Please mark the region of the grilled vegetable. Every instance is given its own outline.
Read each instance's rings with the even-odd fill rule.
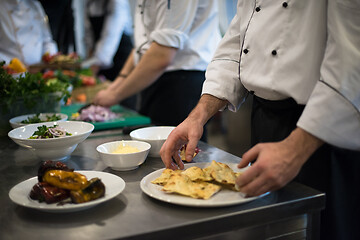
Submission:
[[[30,198],[34,200],[38,200],[40,202],[44,202],[44,201],[49,204],[61,201],[69,197],[70,193],[70,191],[53,186],[48,183],[44,182],[37,182],[33,187],[30,193]]]
[[[92,178],[83,189],[76,191],[71,191],[70,194],[71,199],[73,203],[82,203],[94,200],[104,196],[105,194],[105,186],[99,178]]]
[[[45,173],[46,172],[50,170],[62,170],[72,172],[75,170],[73,169],[69,169],[67,165],[61,162],[56,162],[49,160],[48,161],[42,162],[38,170],[38,180],[39,182],[43,182],[43,177]]]
[[[72,169],[68,168],[66,164],[60,162],[46,161],[40,165],[38,172],[38,180],[39,182],[34,185],[29,195],[31,199],[37,200],[40,202],[53,203],[57,202],[70,203],[82,203],[91,201],[103,197],[105,194],[105,186],[99,178],[92,178],[89,182],[85,176],[75,171]],[[63,200],[67,199],[69,199],[64,202]]]
[[[43,177],[43,181],[60,188],[70,190],[78,190],[82,189],[88,185],[86,185],[88,182],[86,176],[76,172],[71,172],[60,170],[50,170],[46,172],[45,173]]]

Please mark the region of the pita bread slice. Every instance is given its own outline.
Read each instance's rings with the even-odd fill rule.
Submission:
[[[184,174],[189,177],[192,181],[210,181],[214,179],[210,176],[210,174],[205,173],[202,169],[196,166],[192,166],[194,167],[191,167],[182,172],[182,174]]]
[[[166,184],[171,175],[176,174],[180,174],[181,170],[175,170],[169,169],[165,169],[160,176],[152,181],[151,182],[151,183],[159,185],[163,185],[162,186]]]
[[[226,184],[235,185],[236,175],[234,171],[226,164],[225,163],[217,162],[213,160],[211,164],[211,165],[204,169],[204,171],[208,173],[213,177],[215,181],[222,184]]]
[[[162,190],[168,193],[176,193],[182,195],[187,196],[198,199],[208,199],[220,190],[222,188],[219,186],[211,183],[205,182],[194,182],[187,176],[183,174],[175,174],[170,177],[170,178],[164,186]]]

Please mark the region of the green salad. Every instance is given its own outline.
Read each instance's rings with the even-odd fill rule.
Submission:
[[[57,125],[56,125],[49,127],[45,126],[47,125],[43,125],[36,128],[38,129],[38,130],[34,132],[32,136],[29,137],[29,139],[43,139],[56,138],[68,136],[71,136],[72,134],[67,132],[66,130]]]
[[[56,121],[61,119],[61,117],[56,114],[50,115],[45,115],[45,120],[40,119],[40,114],[37,114],[32,117],[28,117],[28,118],[22,121],[21,122],[21,123],[28,124],[36,123],[47,122]]]

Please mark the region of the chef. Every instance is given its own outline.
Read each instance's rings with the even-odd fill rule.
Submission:
[[[211,0],[191,1],[175,0],[171,1],[161,0],[138,1],[135,13],[135,47],[129,57],[116,80],[105,90],[99,92],[93,103],[105,106],[110,106],[116,104],[123,99],[141,91],[140,113],[150,117],[153,123],[163,125],[177,125],[184,120],[197,103],[200,97],[202,85],[205,78],[205,71],[221,38],[219,28],[217,1]]]
[[[20,59],[24,64],[29,65],[41,62],[42,55],[47,52],[51,55],[57,53],[58,49],[56,44],[53,40],[49,27],[47,17],[41,5],[38,1],[28,0],[2,0],[0,11],[0,60],[9,63],[11,59],[16,58]]]
[[[279,189],[294,179],[326,193],[326,208],[321,215],[321,239],[360,239],[360,190],[358,186],[360,181],[360,95],[360,3],[355,0],[342,1],[332,0],[291,0],[255,1],[239,0],[236,15],[218,48],[212,61],[208,67],[200,101],[197,106],[190,114],[170,135],[160,151],[165,167],[175,169],[183,166],[178,154],[180,146],[187,143],[186,159],[191,160],[198,141],[202,133],[202,127],[212,115],[226,107],[232,111],[236,111],[249,93],[255,97],[252,112],[252,148],[243,155],[239,167],[244,167],[253,162],[252,166],[237,179],[237,187],[249,196]]]

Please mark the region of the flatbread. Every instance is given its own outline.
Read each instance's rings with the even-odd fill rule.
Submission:
[[[242,173],[236,173],[226,164],[213,160],[209,166],[203,169],[196,166],[191,167],[185,170],[177,170],[165,169],[159,177],[150,182],[152,183],[163,186],[162,190],[168,193],[174,193],[199,199],[208,199],[223,188],[224,189],[228,189],[234,191],[240,191],[235,186],[235,179]]]
[[[208,173],[203,171],[204,170],[196,166],[192,166],[194,167],[191,167],[182,172],[182,174],[184,174],[190,178],[192,182],[193,181],[210,181],[214,179]]]
[[[165,169],[160,176],[152,181],[151,182],[151,183],[159,185],[163,185],[162,186],[166,184],[168,180],[171,176],[172,175],[178,173],[176,174],[180,174],[183,171],[179,170]]]
[[[186,158],[186,149],[187,145],[185,144],[180,150],[180,159],[183,161],[187,162],[191,162],[192,161],[187,161]],[[197,146],[195,149],[194,155],[193,153],[193,159],[200,151],[200,150]]]
[[[184,174],[176,174],[172,175],[164,186],[162,190],[169,193],[176,193],[182,195],[187,196],[198,199],[208,199],[212,196],[219,191],[220,191],[221,187],[218,185],[206,182],[196,182],[192,181],[189,177]]]
[[[234,171],[226,164],[219,162],[217,162],[213,160],[211,164],[211,165],[204,169],[204,171],[212,177],[217,182],[223,184],[235,185],[235,181],[237,177]]]

